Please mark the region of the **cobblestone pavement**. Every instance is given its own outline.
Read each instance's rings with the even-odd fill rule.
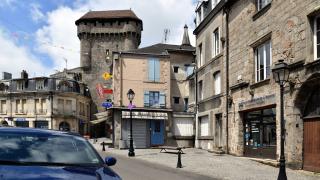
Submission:
[[[182,154],[182,163],[183,167],[180,171],[185,171],[192,172],[214,178],[222,179],[239,180],[276,180],[278,173],[278,168],[256,162],[244,157],[238,157],[230,155],[219,155],[212,153],[210,153],[204,150],[192,148],[184,149],[184,154]],[[176,168],[177,162],[177,154],[169,153],[160,153],[160,149],[135,149],[136,154],[135,158],[149,162],[162,165],[173,168]],[[305,171],[299,170],[292,170],[287,167],[287,175],[289,180],[320,180],[320,175]],[[124,157],[127,157],[128,150],[122,150],[110,148],[106,148],[107,155],[112,154]],[[101,145],[97,143],[92,145],[94,145],[98,151],[101,151]]]

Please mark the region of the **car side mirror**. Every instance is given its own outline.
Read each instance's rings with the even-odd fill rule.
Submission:
[[[107,157],[105,158],[105,162],[108,166],[112,166],[116,164],[117,160],[113,157]]]

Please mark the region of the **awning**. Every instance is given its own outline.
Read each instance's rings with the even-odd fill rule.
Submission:
[[[168,118],[168,114],[164,112],[147,112],[139,111],[137,112],[133,111],[132,114],[132,118],[137,119],[152,119],[167,120]],[[130,118],[130,111],[122,111],[122,118]]]
[[[103,111],[105,112],[100,112],[93,115],[95,115],[97,119],[89,122],[92,124],[96,124],[101,123],[105,121],[111,121],[112,119],[112,112],[110,111]]]

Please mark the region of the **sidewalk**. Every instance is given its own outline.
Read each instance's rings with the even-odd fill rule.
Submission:
[[[221,179],[240,180],[276,180],[278,173],[278,168],[266,165],[256,162],[244,157],[238,157],[230,155],[219,155],[208,152],[204,150],[192,148],[184,149],[184,154],[182,154],[182,163],[183,167],[180,171],[186,171]],[[136,156],[134,158],[162,165],[173,168],[176,168],[177,162],[177,154],[165,153],[160,153],[160,149],[135,149]],[[300,170],[292,170],[287,168],[287,175],[289,180],[320,180],[320,175],[314,175],[314,173],[304,171]],[[110,148],[106,148],[106,155],[112,155],[112,154],[120,156],[127,157],[128,150],[122,150]],[[95,143],[94,146],[100,153],[102,148],[100,143]]]

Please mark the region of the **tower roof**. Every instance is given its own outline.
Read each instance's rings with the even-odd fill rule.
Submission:
[[[86,22],[101,21],[116,20],[120,19],[127,20],[132,20],[137,21],[142,23],[142,20],[137,17],[135,13],[131,10],[109,10],[107,11],[90,11],[88,12],[76,21],[75,24],[77,25],[81,22]]]
[[[187,46],[191,46],[189,37],[188,32],[188,27],[186,24],[184,27],[184,32],[182,42],[181,46],[182,45]]]

